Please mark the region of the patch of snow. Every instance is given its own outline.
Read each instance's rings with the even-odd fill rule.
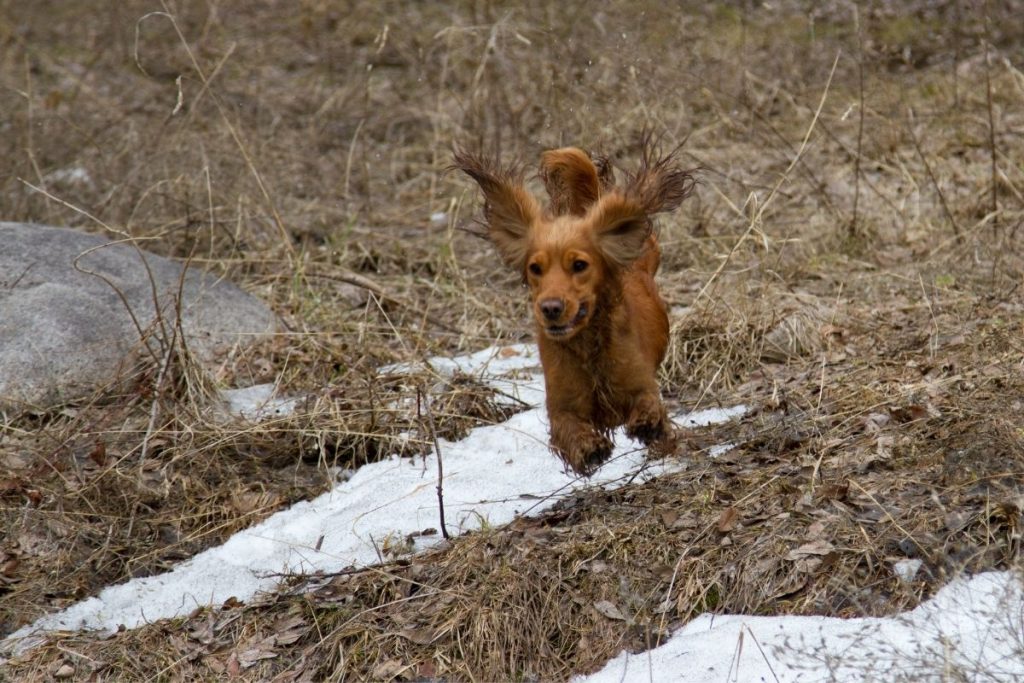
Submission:
[[[474,353],[453,358],[443,357],[435,357],[427,360],[426,364],[438,374],[450,376],[458,372],[466,375],[496,377],[523,370],[540,371],[540,357],[536,346],[531,344],[515,344],[498,347],[490,347]],[[401,363],[380,368],[380,374],[406,374],[419,369],[415,363]]]
[[[302,399],[298,397],[292,397],[284,398],[276,396],[276,385],[272,383],[266,383],[238,389],[221,390],[221,396],[227,405],[227,410],[232,414],[253,422],[259,422],[267,419],[292,415],[295,411]]]
[[[699,411],[674,418],[674,421],[681,426],[689,428],[707,426],[724,422],[735,418],[742,417],[750,410],[745,404],[732,407],[726,408],[712,408]]]
[[[1024,681],[1024,593],[1019,575],[1009,572],[992,572],[953,580],[929,600],[903,615],[889,618],[763,617],[703,614],[677,630],[667,642],[651,651],[632,654],[623,652],[595,674],[575,678],[573,683],[616,683],[634,680],[664,682],[684,680],[694,683],[719,683],[725,681],[763,681],[851,683],[944,680]]]
[[[904,583],[911,583],[915,578],[923,563],[921,559],[902,559],[894,563],[893,570],[897,577]]]
[[[45,176],[47,181],[56,182],[62,182],[74,185],[90,185],[93,183],[92,178],[87,169],[80,166],[74,166],[55,170]]]
[[[714,459],[730,451],[735,448],[735,444],[731,443],[726,443],[722,444],[717,444],[710,447],[708,451],[708,457]]]

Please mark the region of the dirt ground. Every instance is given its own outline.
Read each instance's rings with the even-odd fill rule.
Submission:
[[[469,534],[424,555],[393,558],[368,570],[329,577],[297,577],[278,593],[109,636],[61,633],[0,669],[0,680],[343,680],[556,680],[593,670],[623,649],[647,649],[697,613],[885,615],[913,607],[958,573],[1017,566],[1024,504],[1024,267],[1020,237],[1024,205],[1024,2],[582,2],[217,2],[0,1],[0,217],[138,237],[149,249],[219,272],[270,303],[287,327],[282,335],[205,370],[180,353],[166,378],[144,362],[116,389],[59,409],[0,415],[0,636],[117,581],[162,571],[282,508],[328,489],[335,467],[352,467],[403,448],[411,455],[427,445],[397,438],[422,425],[385,407],[435,381],[417,376],[377,378],[381,365],[530,339],[524,293],[487,244],[470,233],[480,205],[472,183],[447,170],[454,144],[477,146],[532,165],[543,149],[572,143],[630,167],[647,130],[701,171],[696,195],[660,224],[664,258],[659,283],[673,310],[673,339],[662,375],[665,397],[681,410],[743,402],[755,408],[743,421],[686,434],[683,471],[611,493],[590,489],[536,518]],[[214,389],[274,380],[317,397],[293,418],[247,428],[210,419]],[[485,388],[461,379],[438,390],[438,429],[449,438],[506,416]],[[924,562],[913,581],[899,580],[892,564],[910,557]],[[739,446],[713,460],[704,449],[725,440]],[[621,620],[594,606],[616,604]]]

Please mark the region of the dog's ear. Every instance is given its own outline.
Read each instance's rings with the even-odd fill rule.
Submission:
[[[652,223],[643,207],[634,199],[616,191],[601,198],[588,215],[589,221],[593,227],[594,237],[598,247],[609,263],[620,268],[627,267],[643,254],[646,242],[652,231]]]
[[[602,194],[613,190],[616,182],[614,170],[609,158],[603,155],[591,155],[596,168]]]
[[[539,175],[550,198],[551,213],[555,216],[569,214],[582,217],[600,197],[602,189],[610,187],[614,182],[610,175],[611,167],[604,159],[600,170],[589,155],[579,148],[569,147],[546,151],[542,154]]]
[[[640,165],[637,171],[627,177],[625,185],[626,195],[634,199],[648,215],[671,211],[677,208],[685,198],[691,194],[696,183],[693,170],[685,170],[680,167],[676,154],[679,148],[663,155],[652,140],[650,135],[645,134],[642,140],[642,153]]]
[[[519,272],[524,272],[528,254],[530,229],[542,212],[536,200],[526,189],[523,184],[521,171],[514,168],[501,168],[496,160],[489,160],[462,150],[455,150],[453,168],[463,171],[475,180],[485,196],[484,215],[488,236],[494,243],[505,262]]]

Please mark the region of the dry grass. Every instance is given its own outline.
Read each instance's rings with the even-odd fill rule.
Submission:
[[[234,672],[249,680],[392,678],[557,679],[594,668],[622,648],[647,648],[700,610],[846,615],[887,614],[914,605],[956,572],[1017,563],[1022,463],[1022,334],[1020,223],[1024,213],[1022,38],[1021,3],[901,3],[899,9],[788,1],[752,9],[726,4],[664,8],[656,3],[546,3],[307,3],[0,3],[0,201],[4,219],[125,230],[153,249],[222,273],[272,303],[288,332],[204,370],[179,353],[162,379],[158,364],[143,365],[119,388],[52,412],[3,415],[0,430],[0,625],[4,632],[113,582],[158,572],[299,499],[330,487],[335,471],[400,449],[413,454],[428,440],[415,398],[429,390],[443,435],[506,416],[479,385],[421,375],[377,378],[378,367],[527,337],[523,296],[487,245],[462,230],[477,211],[472,188],[444,171],[454,141],[476,142],[529,161],[544,147],[580,143],[628,166],[641,131],[653,128],[704,169],[698,195],[662,225],[664,291],[674,309],[672,349],[663,370],[665,394],[685,407],[745,402],[757,409],[743,423],[690,434],[687,471],[610,494],[591,490],[535,519],[457,539],[440,550],[346,575],[298,580],[278,594],[103,638],[79,634],[58,636],[0,672],[22,681],[69,674],[98,680],[218,678]],[[297,416],[254,426],[218,420],[208,401],[212,388],[270,381],[311,398]],[[925,570],[909,585],[892,575],[894,559],[923,558]],[[725,439],[741,445],[726,457],[709,460],[702,448]]]

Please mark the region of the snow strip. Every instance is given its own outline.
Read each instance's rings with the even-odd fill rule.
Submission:
[[[763,617],[703,614],[676,631],[668,642],[651,651],[634,654],[622,653],[594,675],[574,678],[574,683],[616,683],[630,681],[709,683],[757,681],[853,683],[947,680],[1024,681],[1024,601],[1020,576],[1009,572],[989,572],[969,578],[954,579],[932,598],[907,613],[891,618]]]
[[[108,587],[96,596],[44,617],[14,633],[0,645],[0,650],[25,650],[39,640],[31,636],[45,631],[91,629],[114,631],[120,626],[132,628],[154,620],[185,615],[200,606],[221,604],[230,597],[245,601],[259,592],[272,590],[282,574],[336,570],[379,562],[378,549],[390,540],[403,541],[408,535],[439,526],[436,486],[437,458],[433,452],[424,458],[390,458],[363,466],[346,481],[313,500],[300,502],[186,561],[169,572]],[[500,424],[477,428],[460,442],[440,441],[444,470],[444,505],[450,533],[461,533],[486,525],[502,525],[521,515],[536,514],[583,486],[602,485],[610,488],[664,473],[666,463],[647,463],[644,452],[619,432],[612,458],[588,481],[566,472],[559,459],[552,456],[547,445],[548,423],[543,407],[543,381],[534,347],[490,349],[464,358],[430,361],[436,371],[445,375],[457,371],[478,376],[533,407]],[[677,418],[684,425],[704,425],[725,421],[746,411],[740,407],[726,410],[713,409]],[[415,536],[416,551],[437,543],[441,535]],[[507,377],[508,372],[521,374],[528,369],[524,380]]]

